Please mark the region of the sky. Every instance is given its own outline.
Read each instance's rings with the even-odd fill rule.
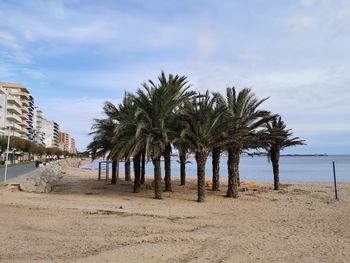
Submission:
[[[156,80],[162,69],[167,73],[186,75],[194,90],[201,91],[207,90],[224,93],[227,87],[251,88],[260,99],[270,97],[261,108],[280,114],[296,135],[306,140],[307,145],[288,149],[283,153],[305,153],[350,154],[350,0],[286,0],[282,1],[268,0],[149,0],[59,1],[22,1],[0,0],[0,82],[17,82],[27,87],[35,98],[35,105],[42,109],[46,118],[58,122],[62,130],[69,133],[75,138],[78,149],[82,152],[91,139],[88,135],[94,118],[102,118],[102,105],[107,100],[117,104],[122,101],[125,91],[133,92],[141,87],[141,83],[150,79]]]

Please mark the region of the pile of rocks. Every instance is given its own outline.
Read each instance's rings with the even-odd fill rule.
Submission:
[[[20,190],[28,192],[42,193],[46,193],[50,192],[53,188],[63,176],[63,172],[62,170],[69,166],[72,167],[79,167],[80,159],[74,158],[59,160],[52,163],[42,168],[37,169],[34,171],[23,176],[19,183]]]

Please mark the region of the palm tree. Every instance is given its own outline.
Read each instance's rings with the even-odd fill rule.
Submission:
[[[168,143],[165,147],[163,154],[164,160],[164,165],[165,175],[164,179],[165,183],[165,190],[163,191],[172,192],[171,179],[171,156],[172,148],[170,143]]]
[[[287,129],[287,125],[284,122],[280,116],[277,116],[271,120],[267,125],[267,142],[265,147],[268,152],[269,156],[271,159],[274,177],[274,189],[278,191],[280,186],[279,173],[279,165],[280,151],[288,147],[300,145],[305,145],[304,140],[300,140],[299,137],[293,137],[293,133],[291,129]]]
[[[261,126],[270,120],[271,116],[270,112],[258,109],[261,104],[268,99],[258,100],[253,92],[247,88],[243,89],[237,94],[236,90],[233,86],[232,88],[227,88],[226,99],[219,94],[215,94],[218,100],[225,108],[225,117],[228,124],[227,128],[228,136],[233,140],[226,145],[228,153],[228,159],[227,163],[228,167],[228,189],[226,195],[228,197],[238,197],[238,187],[240,183],[239,169],[240,155],[243,149],[255,144],[254,140],[258,137],[254,135]]]
[[[190,162],[188,160],[187,162],[189,148],[188,145],[188,141],[186,140],[179,134],[179,135],[174,142],[175,147],[178,149],[179,155],[180,170],[180,185],[185,185],[186,183],[186,164]],[[180,132],[181,133],[183,129],[181,129]]]
[[[189,143],[186,137],[182,135],[183,131],[186,127],[185,122],[182,121],[181,116],[184,116],[183,115],[185,111],[185,105],[183,105],[177,109],[176,113],[172,119],[172,124],[174,128],[176,133],[175,138],[173,141],[175,148],[177,148],[179,155],[179,159],[178,163],[180,163],[180,185],[185,185],[186,183],[186,164],[191,162],[187,161],[188,155],[190,149],[188,145],[189,145]]]
[[[92,142],[86,147],[92,154],[93,159],[99,156],[104,156],[108,155],[111,157],[110,153],[112,149],[112,141],[116,124],[111,118],[105,119],[95,119],[92,128],[93,131],[89,134],[94,136]],[[116,184],[116,168],[117,162],[113,158],[112,169],[112,184]]]
[[[136,111],[136,107],[134,99],[130,95],[124,99],[123,104],[119,105],[119,110],[114,116],[118,123],[114,131],[114,135],[112,143],[113,145],[111,152],[112,155],[119,159],[125,158],[126,162],[126,168],[130,169],[130,157],[133,157],[134,179],[134,185],[133,192],[137,194],[140,190],[141,180],[141,169],[140,171],[141,156],[144,146],[143,144],[136,140],[136,135],[138,127],[140,120],[137,119],[135,115]]]
[[[175,109],[189,99],[193,94],[193,92],[188,92],[189,87],[187,84],[186,77],[174,76],[170,74],[167,79],[163,71],[158,79],[160,83],[157,85],[153,82],[143,83],[144,90],[140,89],[137,92],[137,96],[135,99],[135,103],[137,108],[135,116],[140,120],[137,130],[136,137],[137,144],[142,144],[146,150],[146,156],[152,159],[154,167],[155,197],[157,199],[161,199],[161,175],[160,158],[166,148],[171,143],[171,139],[175,132],[169,124],[168,120]],[[172,79],[175,79],[183,85],[170,85]]]
[[[141,184],[144,185],[145,183],[145,175],[146,159],[146,154],[145,149],[142,150],[141,161]]]
[[[221,147],[214,147],[212,151],[212,190],[214,191],[218,191],[220,187],[220,161]]]
[[[112,120],[114,124],[114,129],[118,124],[118,120],[119,110],[113,103],[106,101],[103,107],[104,112],[110,120]],[[114,155],[110,153],[109,156],[112,160],[112,175],[111,184],[116,184],[117,180],[117,177],[119,177],[119,159]],[[111,147],[113,147],[113,143],[112,143],[114,135],[114,130],[110,135],[109,141],[110,140],[109,150],[111,150]],[[119,105],[120,109],[121,105]]]
[[[165,175],[164,179],[165,183],[165,191],[172,191],[171,180],[171,156],[172,148],[171,144],[175,141],[177,133],[171,132],[173,133],[169,133],[169,142],[166,146],[163,154],[164,158],[164,165]],[[162,73],[159,79],[161,86],[165,86],[172,87],[177,90],[180,90],[184,88],[189,88],[188,82],[186,77],[182,76],[177,76],[179,75],[173,76],[171,73],[168,78]],[[172,130],[176,131],[177,127],[178,113],[181,108],[182,104],[180,104],[172,110],[168,117],[165,121],[167,122],[166,126]]]
[[[228,137],[223,132],[225,123],[219,119],[223,113],[223,107],[216,107],[216,102],[215,98],[210,97],[208,90],[203,96],[199,95],[197,99],[187,105],[185,115],[182,117],[185,119],[186,127],[183,132],[183,136],[188,140],[189,146],[194,152],[197,165],[197,181],[198,195],[197,202],[205,202],[205,166],[207,158],[213,148],[219,146],[225,142],[223,139]]]

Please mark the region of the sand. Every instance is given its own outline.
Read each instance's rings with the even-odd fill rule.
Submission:
[[[117,185],[111,185],[105,181],[97,181],[97,172],[78,168],[68,168],[64,177],[54,191],[48,194],[35,194],[16,191],[4,186],[0,187],[0,262],[198,262],[350,262],[350,184],[339,184],[340,200],[335,202],[332,184],[295,184],[283,185],[282,191],[273,191],[270,184],[257,184],[257,190],[240,193],[239,199],[224,198],[226,188],[223,181],[222,191],[214,192],[208,191],[205,203],[196,203],[196,185],[194,180],[189,180],[186,186],[179,186],[179,180],[173,180],[173,193],[164,193],[164,200],[153,200],[153,190],[142,187],[141,193],[132,194],[132,182],[118,181]]]

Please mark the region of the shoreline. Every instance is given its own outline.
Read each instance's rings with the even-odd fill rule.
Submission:
[[[24,262],[38,260],[42,262],[207,262],[250,262],[254,261],[289,262],[299,261],[304,262],[346,262],[350,256],[350,245],[348,241],[350,231],[350,184],[340,184],[340,201],[334,201],[334,191],[331,185],[318,184],[283,184],[280,191],[269,190],[270,185],[256,183],[257,191],[240,192],[239,199],[224,198],[226,182],[223,182],[221,191],[206,191],[206,203],[196,203],[196,180],[188,180],[187,186],[180,186],[176,180],[173,181],[173,192],[163,192],[163,200],[153,200],[154,190],[142,186],[140,193],[132,193],[133,182],[119,180],[115,186],[104,180],[97,181],[97,172],[83,169],[68,167],[63,178],[50,194],[26,193],[0,186],[0,230],[2,234],[0,241],[1,262]]]

